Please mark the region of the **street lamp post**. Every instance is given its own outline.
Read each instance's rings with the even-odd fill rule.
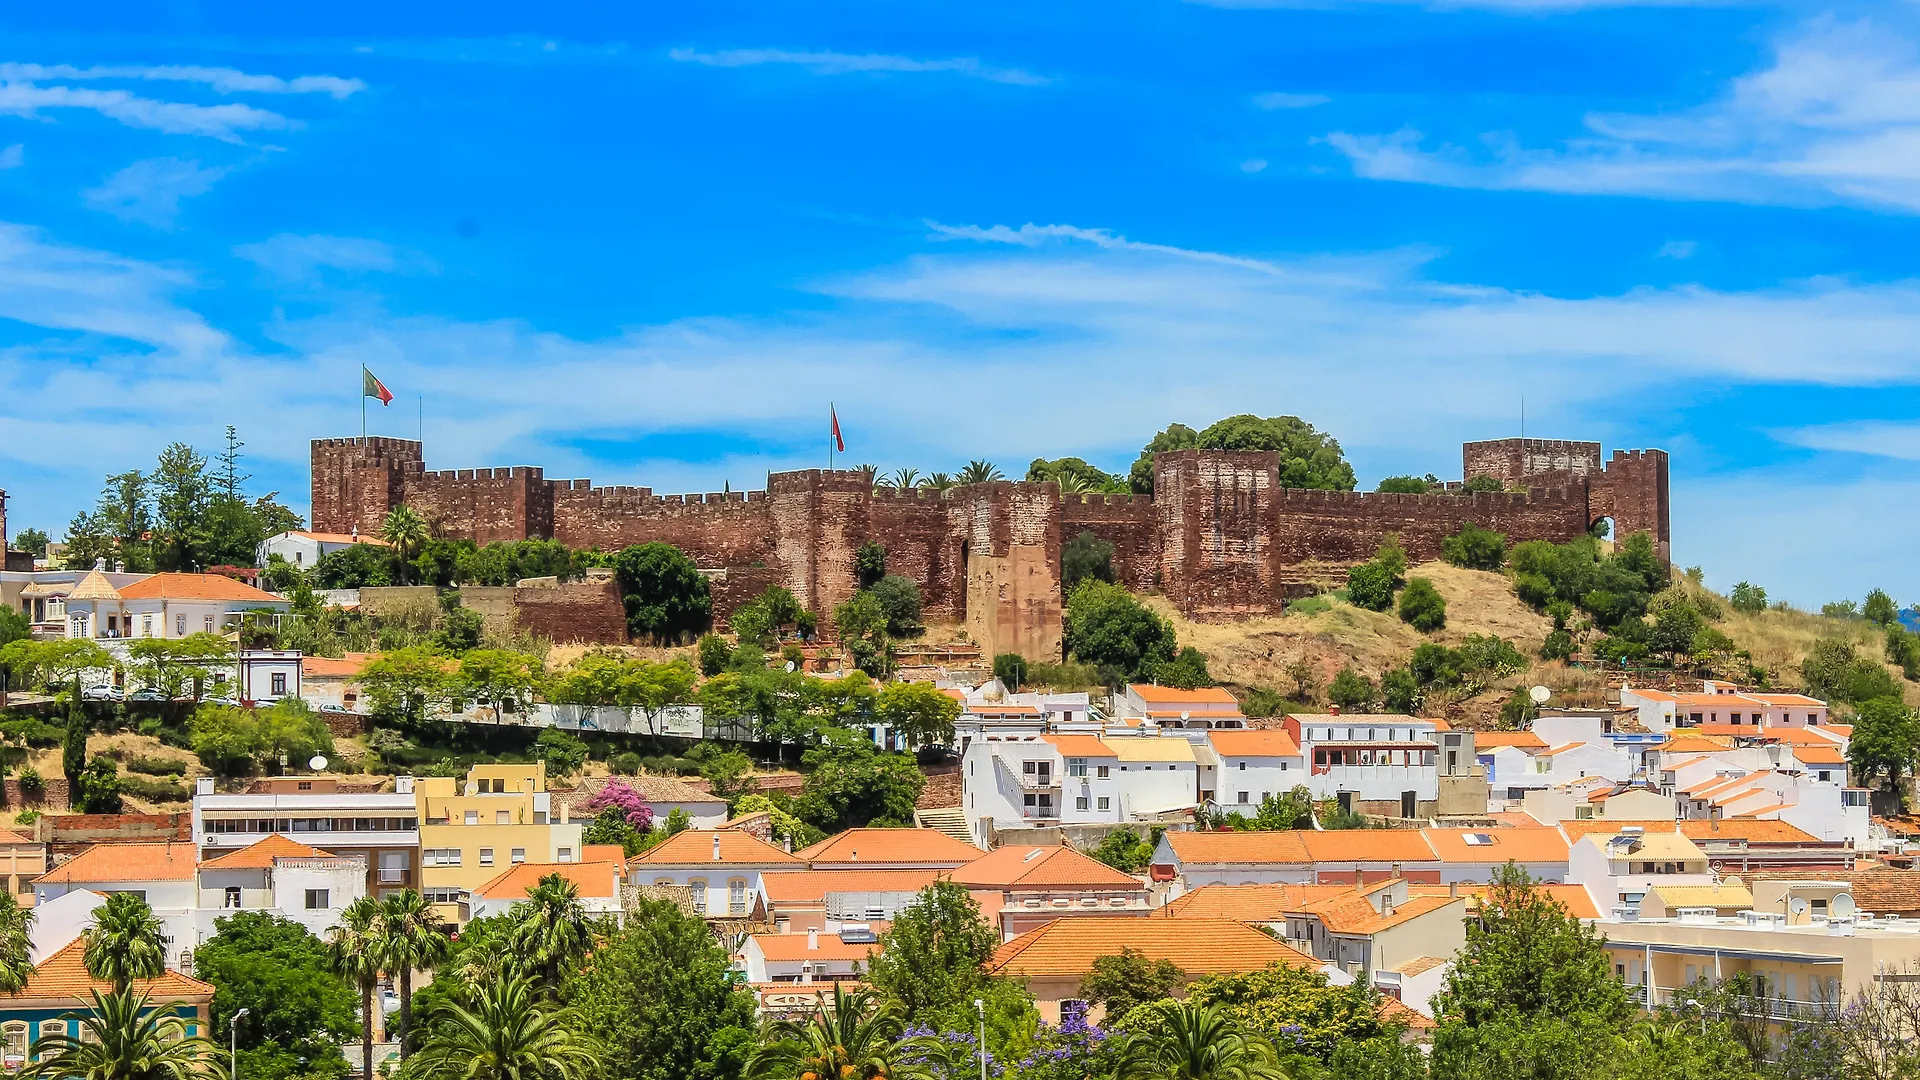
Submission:
[[[230,1019],[229,1025],[230,1031],[230,1080],[237,1080],[237,1025],[240,1020],[248,1015],[250,1011],[248,1008],[240,1008]]]
[[[986,1029],[983,999],[975,999],[974,1004],[979,1017],[979,1044],[978,1048],[980,1063],[980,1072],[981,1080],[987,1080],[987,1062]]]

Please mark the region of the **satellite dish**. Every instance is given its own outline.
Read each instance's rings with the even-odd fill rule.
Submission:
[[[309,768],[314,771],[322,771],[328,766],[328,759],[323,755],[315,755],[308,763]]]
[[[1742,887],[1743,883],[1741,878],[1737,875],[1728,875],[1722,880],[1722,884],[1734,888]]]
[[[1543,685],[1535,685],[1529,691],[1529,697],[1536,704],[1545,704],[1551,697],[1551,690],[1547,687]]]
[[[1180,714],[1180,718],[1183,723],[1191,719],[1191,715],[1190,711],[1182,711]]]
[[[796,664],[790,660],[785,663],[785,672],[790,673],[795,672]]]
[[[1853,916],[1856,912],[1856,906],[1853,896],[1848,892],[1840,892],[1831,898],[1829,909],[1832,916],[1843,918]]]
[[[1792,914],[1796,916],[1805,914],[1809,906],[1807,901],[1803,898],[1796,897],[1790,901],[1789,909]]]

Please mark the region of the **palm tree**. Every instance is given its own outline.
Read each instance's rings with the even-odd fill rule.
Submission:
[[[1150,1077],[1154,1080],[1285,1080],[1286,1074],[1276,1065],[1271,1045],[1258,1036],[1246,1032],[1212,1006],[1177,1001],[1167,1010],[1164,1029],[1134,1034],[1122,1049],[1117,1075],[1127,1080]]]
[[[343,911],[339,923],[328,933],[328,952],[330,965],[334,971],[354,984],[360,990],[363,1018],[363,1077],[373,1077],[373,1048],[376,1013],[375,995],[381,971],[382,910],[379,901],[371,897],[363,896],[356,899]]]
[[[476,989],[471,1009],[449,1001],[436,1011],[436,1022],[409,1068],[409,1076],[454,1080],[586,1080],[601,1073],[599,1052],[579,1034],[568,1029],[566,1013],[543,1009],[529,981],[523,979],[484,985]]]
[[[848,992],[843,983],[834,982],[832,1006],[821,1001],[808,1021],[781,1020],[768,1025],[761,1045],[748,1060],[747,1075],[764,1080],[881,1080],[903,1075],[893,1060],[893,1047],[903,1034],[903,1023],[893,1003],[877,1005],[868,991]]]
[[[91,1011],[77,1016],[82,1030],[79,1038],[65,1033],[43,1036],[30,1049],[36,1061],[25,1070],[28,1076],[50,1080],[81,1078],[88,1080],[198,1080],[225,1075],[226,1070],[215,1045],[207,1037],[188,1037],[183,1019],[166,1013],[165,1003],[152,1007],[146,994],[135,995],[124,988],[103,995],[94,991]]]
[[[412,1022],[412,976],[414,971],[427,968],[445,959],[450,951],[450,940],[444,923],[415,889],[405,889],[386,898],[381,904],[379,955],[383,967],[396,975],[399,985],[400,1009],[400,1055],[404,1061],[415,1041]]]
[[[946,491],[956,486],[956,479],[951,475],[944,472],[934,472],[920,482],[920,486],[937,491]]]
[[[93,923],[84,933],[85,944],[83,958],[86,969],[94,977],[110,983],[116,992],[126,992],[134,981],[159,978],[166,970],[166,952],[169,941],[160,921],[141,895],[129,892],[115,892],[94,912]]]
[[[402,583],[406,585],[411,558],[431,539],[430,530],[425,520],[412,508],[402,505],[391,510],[382,523],[381,538],[393,546],[400,560]]]
[[[886,480],[887,486],[893,487],[903,490],[910,490],[918,486],[920,475],[917,469],[903,467],[897,470]]]
[[[555,992],[564,973],[586,955],[593,943],[593,928],[582,903],[575,883],[557,872],[546,875],[529,891],[527,900],[515,906],[519,920],[512,934],[513,950],[538,973],[541,988],[548,993]]]
[[[1052,477],[1056,482],[1061,494],[1076,494],[1090,492],[1093,488],[1082,475],[1075,473],[1063,473]]]
[[[971,461],[960,473],[956,482],[961,485],[977,484],[1003,480],[1004,476],[998,468],[989,462],[975,459]]]
[[[34,968],[31,958],[31,945],[30,932],[36,917],[33,909],[21,908],[11,892],[0,892],[0,994],[16,994],[23,989]]]

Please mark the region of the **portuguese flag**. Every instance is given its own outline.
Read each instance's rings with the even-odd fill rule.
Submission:
[[[386,386],[363,365],[363,397],[370,397],[377,398],[385,407],[393,400],[393,396]]]

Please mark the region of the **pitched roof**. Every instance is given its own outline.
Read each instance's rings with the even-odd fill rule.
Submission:
[[[170,843],[112,843],[93,845],[51,871],[36,878],[36,883],[81,884],[97,882],[193,881],[196,873],[196,852],[192,844]]]
[[[119,598],[126,600],[159,599],[217,601],[267,604],[286,604],[284,599],[223,575],[167,572],[153,574],[119,589]]]
[[[1672,735],[1658,748],[1671,753],[1713,753],[1732,749],[1732,740],[1728,737],[1681,733]]]
[[[391,546],[387,541],[376,536],[361,534],[350,534],[296,530],[290,530],[283,535],[300,537],[323,543],[351,544],[356,543],[380,546]]]
[[[1288,713],[1289,717],[1304,723],[1323,724],[1387,725],[1396,726],[1425,724],[1431,726],[1433,722],[1402,714],[1320,713]]]
[[[345,653],[340,659],[315,656],[302,656],[301,661],[301,678],[355,678],[372,657],[366,653]]]
[[[1089,734],[1046,735],[1043,740],[1054,746],[1063,757],[1096,757],[1117,758],[1118,755],[1097,736]]]
[[[1096,958],[1120,954],[1123,948],[1132,948],[1151,960],[1169,960],[1186,975],[1262,970],[1274,962],[1300,967],[1319,967],[1319,961],[1246,924],[1230,920],[1182,919],[1118,916],[1087,916],[1057,919],[1002,944],[986,963],[990,973],[1018,977],[1074,977],[1088,974]]]
[[[1250,757],[1300,757],[1302,752],[1290,733],[1283,730],[1240,730],[1227,729],[1210,731],[1208,737],[1216,753],[1223,755]]]
[[[1719,885],[1655,885],[1649,890],[1659,896],[1669,910],[1681,907],[1708,907],[1742,909],[1752,909],[1755,897],[1747,887],[1723,884]]]
[[[1538,756],[1555,756],[1565,752],[1583,747],[1588,744],[1583,741],[1558,744],[1541,752]]]
[[[1357,829],[1328,831],[1303,831],[1303,841],[1314,862],[1432,862],[1437,858],[1433,850],[1420,831],[1393,829]]]
[[[1679,832],[1695,841],[1710,841],[1718,839],[1744,839],[1750,844],[1814,844],[1825,843],[1807,832],[1783,821],[1738,820],[1725,820],[1715,821],[1694,819],[1679,822]]]
[[[1576,884],[1549,884],[1535,884],[1536,890],[1543,890],[1564,908],[1573,917],[1583,919],[1598,919],[1601,913],[1584,886]],[[1409,895],[1451,895],[1455,892],[1469,901],[1469,911],[1475,911],[1493,887],[1486,883],[1463,883],[1444,885],[1409,883]]]
[[[812,863],[884,865],[963,865],[982,856],[981,850],[937,830],[922,828],[858,828],[845,831],[795,853],[796,858]]]
[[[121,595],[101,571],[94,570],[89,572],[76,583],[67,594],[68,601],[97,600],[108,600],[119,599]]]
[[[1429,829],[1420,831],[1436,855],[1444,862],[1469,863],[1503,863],[1510,860],[1520,863],[1558,863],[1568,861],[1570,845],[1557,828],[1541,826],[1481,830],[1463,829]],[[1489,843],[1469,843],[1467,836],[1485,837]]]
[[[768,960],[783,962],[810,960],[846,960],[865,961],[871,954],[880,952],[880,945],[873,942],[845,943],[838,934],[818,933],[813,948],[809,947],[810,935],[805,932],[781,934],[777,933],[752,935],[752,939]]]
[[[1705,861],[1707,855],[1689,839],[1676,832],[1650,832],[1633,835],[1639,843],[1638,849],[1618,856],[1623,859],[1638,861],[1651,860]],[[1594,834],[1582,838],[1580,842],[1593,844],[1606,854],[1610,837],[1603,834]]]
[[[618,844],[585,844],[582,848],[581,862],[611,862],[622,865],[626,860],[623,846]]]
[[[1066,886],[1105,889],[1130,889],[1145,888],[1139,880],[1067,846],[1008,846],[999,848],[949,873],[950,880],[969,886],[1020,889]]]
[[[1157,737],[1149,736],[1126,736],[1106,742],[1121,762],[1175,763],[1196,761],[1192,743],[1184,737],[1174,736]]]
[[[1346,885],[1259,884],[1241,885],[1212,884],[1195,889],[1168,903],[1163,910],[1170,918],[1227,919],[1244,922],[1278,922],[1289,912],[1303,911],[1306,906],[1352,890]]]
[[[918,892],[939,879],[941,871],[933,869],[881,869],[864,870],[802,870],[764,874],[761,879],[761,891],[769,904],[782,905],[821,903],[829,893],[853,893]]]
[[[1532,731],[1516,731],[1514,732],[1477,732],[1473,734],[1475,748],[1508,746],[1522,749],[1545,750],[1548,744]]]
[[[524,863],[513,866],[475,889],[477,894],[493,899],[515,900],[526,897],[542,878],[552,874],[559,874],[575,885],[581,898],[608,899],[619,896],[618,883],[619,863],[595,861],[575,863]]]
[[[1332,934],[1371,935],[1452,905],[1459,905],[1464,915],[1464,904],[1458,897],[1410,893],[1405,902],[1394,906],[1390,914],[1376,909],[1366,893],[1354,889],[1344,895],[1319,902],[1307,908],[1307,913],[1315,915]]]
[[[1576,842],[1586,835],[1599,834],[1604,837],[1611,836],[1632,828],[1638,828],[1647,833],[1678,831],[1678,823],[1672,820],[1566,819],[1557,824],[1569,841]]]
[[[630,860],[629,867],[725,864],[770,865],[801,865],[803,860],[748,833],[738,830],[689,830],[674,835]],[[719,859],[713,858],[716,838],[719,843]]]
[[[1838,765],[1846,763],[1846,758],[1838,746],[1796,746],[1793,751],[1794,757],[1803,764],[1826,765]]]
[[[1163,837],[1181,863],[1193,865],[1236,864],[1303,864],[1315,861],[1308,852],[1301,830],[1246,832],[1169,832]]]
[[[1443,957],[1421,956],[1402,963],[1390,969],[1404,976],[1410,977],[1416,976],[1434,968],[1447,964],[1449,960]]]
[[[711,792],[670,777],[646,775],[618,777],[621,781],[634,790],[645,800],[650,803],[710,802],[726,802]]]
[[[1143,702],[1161,704],[1220,704],[1231,705],[1238,709],[1238,702],[1229,691],[1216,687],[1187,690],[1148,684],[1130,684],[1129,690]]]
[[[92,978],[84,964],[85,938],[76,937],[72,942],[45,959],[37,966],[16,998],[65,998],[84,999],[95,990],[104,992],[112,988],[110,983]],[[134,981],[131,988],[137,993],[145,993],[160,1001],[210,999],[216,989],[212,985],[189,977],[168,968],[158,979]]]
[[[277,858],[331,858],[332,853],[295,841],[279,833],[275,833],[244,848],[201,862],[200,869],[259,869],[271,867]]]

